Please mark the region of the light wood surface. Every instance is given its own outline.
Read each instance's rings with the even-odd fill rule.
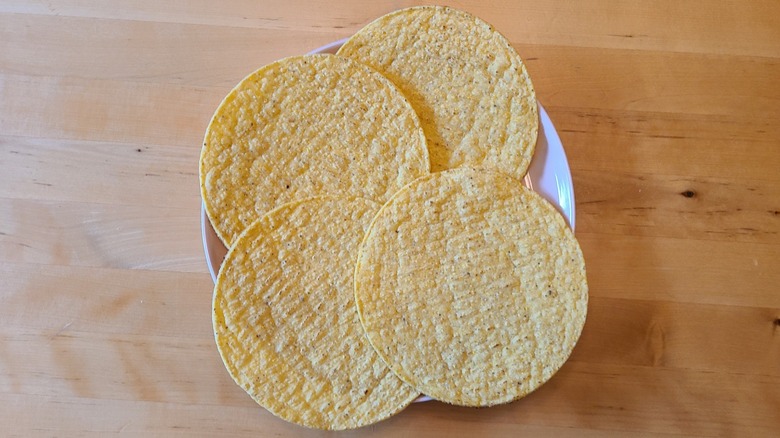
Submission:
[[[201,248],[197,162],[203,132],[220,99],[245,75],[269,61],[305,52],[350,34],[380,15],[414,2],[335,0],[329,2],[265,1],[120,2],[3,0],[0,9],[0,436],[304,436],[321,434],[280,421],[254,403],[227,375],[214,345],[210,313],[212,286]],[[577,203],[577,235],[585,252],[591,295],[588,319],[580,342],[570,360],[550,382],[523,400],[491,409],[458,408],[435,402],[416,404],[390,420],[345,436],[777,436],[780,425],[780,1],[506,1],[454,1],[449,4],[479,15],[507,36],[525,59],[539,95],[557,128],[571,164]]]

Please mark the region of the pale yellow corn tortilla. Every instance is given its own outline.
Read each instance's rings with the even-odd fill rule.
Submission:
[[[355,308],[353,289],[354,260],[362,237],[379,205],[365,199],[320,197],[286,204],[268,213],[244,232],[228,254],[220,271],[215,289],[213,322],[217,344],[225,365],[233,379],[260,404],[279,417],[307,427],[334,430],[360,427],[379,421],[401,410],[420,394],[396,377],[375,352],[366,339]]]
[[[538,110],[534,89],[523,61],[507,39],[486,22],[465,12],[446,7],[421,6],[399,10],[381,17],[361,29],[342,46],[338,54],[365,63],[388,77],[406,95],[421,118],[428,144],[432,170],[439,171],[464,165],[493,168],[519,178],[526,173],[535,149],[538,132]]]
[[[547,381],[565,363],[579,337],[586,318],[588,291],[582,252],[572,232],[552,205],[518,181],[498,172],[469,168],[459,168],[420,178],[403,189],[382,207],[372,224],[359,251],[355,273],[355,294],[360,318],[371,344],[399,377],[427,395],[449,403],[470,406],[490,406],[521,398]]]
[[[229,247],[247,226],[275,206],[297,199],[325,194],[360,196],[383,203],[397,190],[415,178],[429,173],[429,163],[424,136],[418,117],[404,96],[382,75],[355,61],[331,55],[308,55],[288,58],[264,66],[241,81],[227,96],[216,111],[206,132],[200,159],[201,192],[207,214],[220,239]]]

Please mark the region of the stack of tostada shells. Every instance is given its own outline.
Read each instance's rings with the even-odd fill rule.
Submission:
[[[258,403],[280,418],[308,427],[335,430],[363,427],[397,414],[422,394],[444,402],[467,406],[490,406],[522,398],[550,379],[569,357],[582,331],[587,311],[588,292],[583,255],[573,233],[555,207],[522,184],[535,150],[539,123],[536,97],[526,66],[504,36],[479,18],[453,8],[428,6],[400,10],[378,18],[345,42],[336,55],[309,55],[286,58],[260,68],[241,81],[223,100],[207,128],[200,159],[201,192],[208,219],[229,251],[221,265],[213,294],[213,323],[218,350],[231,377]]]

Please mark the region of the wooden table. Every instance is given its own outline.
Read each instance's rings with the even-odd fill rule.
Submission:
[[[218,102],[243,76],[269,61],[305,52],[351,34],[372,19],[413,2],[337,0],[326,3],[283,1],[101,2],[4,0],[0,5],[0,419],[0,436],[21,436],[299,436],[320,434],[280,421],[253,402],[227,375],[214,345],[210,311],[212,286],[201,247],[197,166],[202,134]],[[505,33],[527,62],[539,96],[557,127],[570,160],[577,199],[577,235],[585,252],[591,295],[588,320],[573,357],[548,384],[521,401],[490,409],[457,408],[435,402],[415,404],[393,419],[351,434],[378,436],[565,436],[628,435],[777,436],[780,422],[780,3],[773,1],[543,1],[451,2],[483,18]]]

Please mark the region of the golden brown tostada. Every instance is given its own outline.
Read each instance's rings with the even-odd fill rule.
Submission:
[[[381,17],[361,29],[342,46],[338,53],[369,65],[389,78],[407,96],[420,117],[427,138],[432,170],[439,171],[464,165],[494,168],[518,178],[526,173],[535,149],[538,132],[538,111],[534,89],[524,63],[507,39],[486,22],[463,11],[441,6],[421,6],[399,10]]]
[[[520,181],[498,172],[465,167],[433,174],[412,182],[391,198],[375,217],[360,248],[355,273],[355,295],[360,318],[371,344],[399,377],[435,399],[459,405],[486,406],[508,402],[528,394],[549,379],[567,360],[585,323],[588,296],[584,262],[579,245],[561,215],[539,195],[524,187]]]
[[[418,118],[408,101],[385,77],[360,63],[332,55],[307,55],[288,58],[264,66],[241,81],[227,96],[216,111],[206,132],[200,159],[201,192],[207,214],[220,239],[229,247],[244,228],[273,207],[297,199],[325,194],[360,196],[383,203],[398,189],[415,178],[429,173],[430,166],[423,132]]]
[[[222,358],[232,378],[261,405],[283,419],[308,427],[335,430],[360,427],[379,421],[401,410],[418,396],[418,392],[395,376],[374,351],[366,339],[355,309],[353,287],[354,262],[359,244],[379,205],[365,199],[320,197],[285,204],[265,215],[246,230],[231,249],[220,270],[213,298],[215,338]]]

